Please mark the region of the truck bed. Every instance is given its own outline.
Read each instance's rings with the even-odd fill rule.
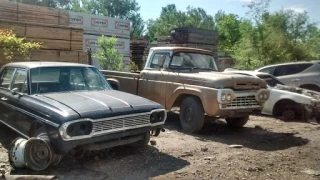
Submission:
[[[133,94],[137,95],[138,93],[138,82],[140,74],[140,72],[131,73],[131,72],[110,71],[108,71],[110,70],[100,70],[102,74],[103,74],[115,90],[119,90]]]

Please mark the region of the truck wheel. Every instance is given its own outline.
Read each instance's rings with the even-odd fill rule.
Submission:
[[[180,114],[179,112],[180,122],[182,127],[184,131],[191,133],[195,133],[200,131],[202,128],[204,124],[205,118],[203,107],[201,102],[198,98],[192,97],[186,97],[182,102],[180,108]]]
[[[246,117],[231,118],[227,118],[225,119],[228,125],[228,126],[233,127],[242,127],[248,122],[249,118],[249,116],[244,116]]]
[[[138,141],[131,144],[130,146],[135,147],[140,147],[142,148],[148,146],[148,144],[150,140],[150,133],[149,131],[145,133],[144,138],[143,140]]]

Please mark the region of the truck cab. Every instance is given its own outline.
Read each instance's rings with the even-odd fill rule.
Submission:
[[[150,49],[147,61],[144,69],[140,72],[132,73],[101,70],[111,85],[116,89],[138,95],[159,103],[169,111],[174,107],[180,108],[180,122],[184,130],[188,132],[197,132],[201,130],[205,122],[205,119],[225,118],[228,125],[238,127],[244,126],[248,120],[252,111],[256,110],[261,111],[263,104],[269,97],[269,91],[265,81],[255,77],[243,75],[223,73],[218,71],[212,52],[200,49],[181,47],[155,47]]]

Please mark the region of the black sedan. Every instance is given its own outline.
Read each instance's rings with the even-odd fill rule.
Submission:
[[[150,135],[150,131],[159,131],[162,127],[166,119],[166,112],[163,106],[144,98],[134,95],[114,90],[111,87],[99,70],[93,66],[73,63],[43,62],[19,62],[7,64],[0,69],[0,122],[22,135],[27,139],[34,137],[39,137],[47,139],[54,155],[59,156],[74,150],[97,150],[125,144],[146,145],[149,141]],[[33,156],[33,163],[41,163],[35,159],[43,159],[48,150],[40,146],[35,152],[31,152],[28,156]]]

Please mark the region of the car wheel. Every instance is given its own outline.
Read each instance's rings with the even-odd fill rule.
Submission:
[[[61,162],[62,158],[62,156],[60,155],[55,154],[52,149],[50,144],[50,140],[46,130],[44,127],[41,127],[35,131],[33,135],[33,137],[44,139],[46,141],[47,141],[51,149],[52,153],[51,166],[55,166],[59,164]]]
[[[295,111],[292,109],[286,109],[282,112],[282,116],[285,121],[291,121],[295,120],[296,114],[295,116]]]
[[[139,148],[138,147],[144,148],[142,147],[147,147],[150,140],[150,136],[151,136],[149,131],[144,134],[144,139],[131,144],[130,146],[135,147]]]
[[[195,133],[200,131],[203,127],[205,119],[205,117],[203,107],[201,102],[198,98],[194,97],[186,97],[182,102],[180,107],[180,111],[179,115],[180,119],[180,123],[184,131],[191,133]]]
[[[233,127],[242,127],[248,122],[249,118],[249,116],[244,116],[246,117],[231,118],[227,118],[225,119],[227,123],[228,126]]]

